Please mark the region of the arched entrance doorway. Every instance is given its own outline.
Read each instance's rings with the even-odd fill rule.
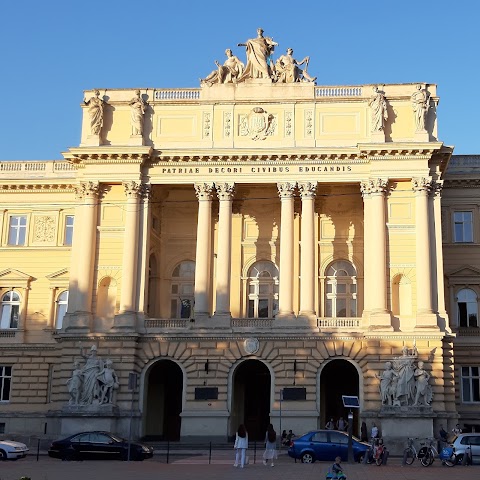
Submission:
[[[329,361],[322,370],[320,378],[320,428],[323,428],[329,419],[333,417],[335,422],[342,416],[346,421],[349,411],[343,406],[342,395],[359,396],[359,376],[357,370],[351,362],[340,359]],[[358,436],[358,409],[352,409],[353,416],[353,434]]]
[[[237,367],[234,373],[233,378],[232,412],[230,430],[231,435],[234,435],[240,423],[245,424],[250,440],[263,441],[265,437],[266,430],[270,421],[270,411],[271,401],[270,397],[271,385],[271,379],[269,369],[261,362],[257,360],[246,360]]]
[[[175,362],[168,360],[162,360],[152,365],[146,375],[146,399],[145,403],[146,409],[144,430],[146,439],[176,441],[180,439],[182,403],[183,381],[183,373],[181,369]]]

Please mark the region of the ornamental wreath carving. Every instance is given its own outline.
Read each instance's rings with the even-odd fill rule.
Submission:
[[[239,132],[240,136],[250,136],[254,140],[265,140],[267,136],[273,135],[275,131],[277,122],[273,114],[268,114],[262,107],[256,107],[247,115],[240,115],[240,130]]]

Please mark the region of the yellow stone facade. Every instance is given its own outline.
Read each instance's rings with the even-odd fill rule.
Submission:
[[[411,99],[417,84],[383,85],[388,115],[384,129],[373,131],[372,86],[322,87],[310,83],[272,84],[254,80],[239,84],[217,84],[196,89],[149,89],[139,92],[146,105],[141,135],[133,131],[131,104],[134,90],[101,90],[103,115],[100,134],[93,134],[91,107],[95,91],[86,91],[80,143],[64,152],[64,161],[0,163],[1,246],[0,265],[0,293],[17,292],[18,324],[0,328],[1,365],[11,367],[10,399],[0,403],[0,419],[7,433],[61,435],[87,427],[108,429],[126,434],[133,400],[135,436],[174,439],[209,435],[223,439],[233,434],[240,422],[247,422],[254,437],[263,438],[264,423],[298,431],[322,427],[330,416],[347,415],[340,403],[342,394],[359,396],[360,408],[354,412],[354,431],[358,433],[361,420],[377,423],[392,443],[400,441],[398,413],[409,423],[409,435],[432,436],[440,423],[455,424],[461,411],[453,357],[455,342],[445,304],[440,200],[446,168],[453,151],[437,138],[436,85],[419,86],[430,94],[426,130],[417,132]],[[112,359],[119,383],[112,406],[69,405],[68,380],[72,377],[73,363],[94,344],[101,359]],[[430,405],[382,405],[378,378],[387,363],[406,353],[427,366],[433,397]],[[138,374],[138,386],[133,393],[126,387],[131,372]],[[68,290],[68,310],[63,318],[62,306]],[[301,398],[280,400],[286,391]],[[15,308],[4,299],[3,308]]]

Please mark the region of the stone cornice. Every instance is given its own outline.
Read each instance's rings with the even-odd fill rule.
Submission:
[[[71,148],[66,152],[61,153],[65,159],[81,167],[91,164],[142,164],[151,157],[153,151],[152,147],[106,146],[98,147],[85,147]]]
[[[54,193],[71,193],[75,191],[75,185],[62,183],[62,184],[43,183],[33,184],[27,184],[17,183],[15,184],[10,183],[6,184],[0,184],[0,191],[7,191],[10,193]]]
[[[466,178],[458,179],[446,178],[444,182],[444,188],[480,188],[480,178]]]

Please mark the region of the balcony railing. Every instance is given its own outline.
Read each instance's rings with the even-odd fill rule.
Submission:
[[[359,329],[361,326],[361,318],[357,317],[339,317],[329,318],[324,317],[322,318],[318,318],[318,327],[321,329],[327,329],[331,328],[338,329]]]
[[[189,319],[173,318],[171,319],[146,319],[144,325],[146,329],[150,329],[154,328],[161,329],[177,328],[181,328],[185,329],[190,327],[193,321]]]
[[[274,318],[232,318],[232,328],[266,328],[270,329],[273,328],[274,322]]]
[[[10,161],[2,161],[0,164],[0,177],[19,178],[26,177],[30,178],[35,177],[74,177],[77,166],[66,161],[34,161],[30,162]]]

